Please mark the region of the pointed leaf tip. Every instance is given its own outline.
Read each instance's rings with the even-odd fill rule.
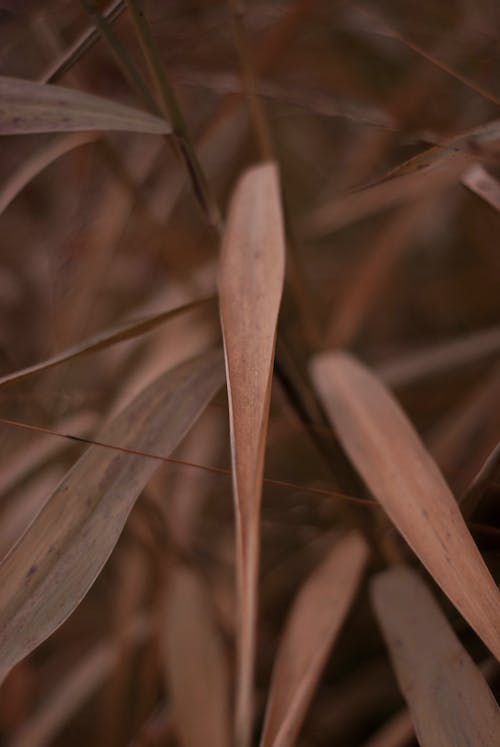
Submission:
[[[351,460],[392,521],[434,578],[465,618],[495,655],[500,659],[500,594],[469,532],[456,502],[433,459],[426,450],[415,430],[398,404],[377,378],[363,365],[347,354],[335,353],[316,356],[311,367],[312,376],[330,419]]]

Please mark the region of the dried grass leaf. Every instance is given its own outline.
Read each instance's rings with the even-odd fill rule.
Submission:
[[[73,89],[5,76],[0,76],[0,135],[11,135],[48,132],[63,132],[93,130],[118,130],[163,135],[171,132],[171,125],[165,120],[147,113],[115,102]]]
[[[86,594],[115,546],[132,507],[157,465],[155,460],[91,446],[67,474],[23,536],[0,566],[0,674],[5,675],[11,667],[44,641],[71,613]],[[141,450],[153,449],[168,454],[175,448],[223,382],[223,369],[220,351],[209,351],[202,356],[191,360],[164,374],[127,406],[101,433],[102,440]]]
[[[500,594],[469,532],[454,498],[432,458],[425,449],[413,427],[390,394],[369,370],[345,353],[319,355],[313,362],[312,372],[315,383],[331,420],[349,456],[374,495],[381,503],[388,515],[439,585],[494,654],[500,658]]]
[[[229,677],[223,649],[212,611],[203,586],[194,572],[185,568],[177,568],[170,579],[166,603],[164,634],[162,641],[165,670],[170,695],[172,699],[176,732],[182,747],[229,747],[231,743],[229,711]]]
[[[65,350],[41,362],[13,372],[0,378],[0,386],[23,379],[51,368],[85,354],[102,350],[117,343],[131,339],[146,333],[163,323],[184,313],[214,301],[213,297],[191,302],[178,307],[144,317],[135,321],[121,323]]]
[[[221,321],[223,330],[230,415],[231,443],[237,538],[237,562],[240,626],[239,632],[236,721],[237,743],[242,746],[248,744],[251,728],[253,673],[254,663],[260,507],[265,444],[271,389],[277,320],[284,280],[285,249],[278,172],[274,163],[265,163],[248,170],[240,180],[233,195],[223,242],[219,283]]]
[[[419,744],[423,747],[493,747],[500,733],[500,712],[493,696],[483,676],[461,644],[426,586],[415,572],[405,567],[396,567],[377,576],[372,583],[373,600],[375,611],[390,653],[400,686],[410,708]]]
[[[295,744],[302,723],[332,646],[350,608],[360,581],[369,550],[361,535],[352,533],[335,544],[325,560],[315,569],[298,594],[289,616],[276,658],[262,739],[260,747],[291,747]]]

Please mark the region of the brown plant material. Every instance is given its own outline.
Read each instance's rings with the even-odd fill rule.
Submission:
[[[440,586],[494,654],[500,657],[500,594],[468,530],[455,500],[433,460],[425,449],[411,424],[385,388],[369,370],[345,353],[319,355],[312,363],[313,377],[333,425],[346,451],[372,492],[382,505],[390,518]]]
[[[227,663],[208,598],[201,581],[193,571],[186,568],[179,567],[172,572],[166,592],[161,637],[165,675],[173,704],[173,717],[177,736],[182,747],[228,747],[231,743],[229,709],[229,683]]]
[[[158,326],[183,314],[213,302],[215,298],[207,298],[195,301],[171,309],[150,315],[134,321],[121,323],[110,329],[99,333],[41,362],[0,377],[0,386],[17,381],[49,369],[88,353],[97,352],[117,343],[138,337],[152,330]]]
[[[167,121],[151,114],[80,91],[53,85],[49,85],[12,77],[0,76],[0,135],[14,135],[31,133],[80,131],[91,130],[117,130],[162,135],[171,133],[171,127]]]
[[[249,744],[252,720],[252,698],[257,606],[257,582],[259,547],[259,522],[265,443],[271,391],[277,320],[284,279],[285,246],[277,167],[272,163],[267,163],[253,168],[243,175],[236,188],[232,199],[222,247],[219,284],[221,323],[223,331],[230,416],[233,486],[236,515],[238,588],[239,592],[239,620],[236,737],[239,747]]]
[[[76,148],[96,141],[96,134],[89,133],[71,134],[57,139],[42,148],[16,170],[0,188],[0,215],[25,187],[42,171],[53,163],[57,159]]]
[[[156,467],[156,461],[91,446],[61,482],[21,539],[0,566],[0,671],[3,677],[14,665],[47,638],[72,612],[88,591],[115,546],[132,507]],[[115,441],[131,448],[149,448],[154,445],[158,450],[169,453],[175,448],[222,383],[221,357],[218,351],[210,351],[203,356],[189,361],[166,373],[146,389],[102,431],[103,440]]]
[[[14,735],[10,743],[10,747],[43,747],[51,742],[64,727],[73,714],[78,711],[111,674],[119,659],[120,647],[118,642],[111,640],[98,643],[68,672],[64,675],[56,687],[46,695],[35,711]],[[151,635],[151,623],[142,615],[128,620],[121,634],[129,646],[136,647]]]
[[[415,572],[405,567],[397,567],[378,575],[372,583],[373,602],[376,614],[389,650],[400,686],[408,702],[420,747],[492,747],[500,732],[500,711],[483,676],[461,644],[427,588]]]
[[[300,728],[333,644],[349,611],[360,581],[368,555],[367,545],[359,534],[353,533],[337,542],[319,567],[315,569],[298,594],[291,611],[276,656],[263,733],[260,747],[293,747],[296,743]]]

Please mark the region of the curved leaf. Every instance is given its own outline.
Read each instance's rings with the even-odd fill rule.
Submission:
[[[413,427],[390,394],[370,371],[348,355],[340,353],[317,356],[312,365],[313,377],[328,414],[348,454],[372,492],[381,503],[388,515],[439,585],[494,654],[500,658],[500,594],[469,532],[456,502],[432,458],[425,449]]]
[[[145,112],[74,89],[4,76],[0,76],[0,135],[7,135],[49,132],[63,132],[91,130],[117,130],[156,134],[167,134],[171,132],[171,125],[165,120]]]
[[[7,671],[48,637],[72,612],[88,591],[114,548],[134,503],[156,468],[157,462],[140,456],[105,450],[92,445],[66,475],[28,529],[0,566],[0,675],[5,675]],[[218,350],[210,352],[182,364],[158,378],[127,406],[100,434],[103,440],[118,443],[125,447],[146,450],[154,448],[168,455],[174,449],[221,385],[223,380],[222,358]]]
[[[360,581],[368,553],[368,547],[360,534],[352,533],[338,542],[318,568],[314,570],[297,596],[289,616],[276,658],[262,739],[260,747],[292,747],[295,743],[308,707],[332,646],[350,608]]]

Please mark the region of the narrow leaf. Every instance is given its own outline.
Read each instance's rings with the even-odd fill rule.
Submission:
[[[353,533],[338,542],[320,566],[314,571],[297,596],[289,616],[276,658],[262,739],[260,747],[291,747],[295,744],[302,723],[332,646],[350,608],[359,584],[368,553],[367,545],[360,535]]]
[[[494,654],[500,658],[500,594],[468,530],[455,500],[432,458],[425,449],[413,427],[390,394],[370,371],[348,355],[339,353],[317,356],[312,365],[313,377],[328,414],[349,456],[374,495],[381,503],[388,515],[439,585]]]
[[[190,570],[178,568],[174,572],[169,584],[164,625],[165,633],[162,640],[165,669],[169,691],[173,704],[175,727],[181,747],[227,747],[231,744],[229,710],[229,677],[222,644],[204,588],[196,575]]]
[[[249,743],[252,717],[252,696],[256,623],[259,523],[264,456],[276,336],[276,326],[284,279],[284,259],[285,253],[283,223],[280,200],[278,171],[274,164],[267,163],[253,168],[244,174],[237,186],[230,206],[228,222],[223,241],[219,285],[221,322],[223,330],[230,415],[231,443],[237,538],[237,564],[239,599],[239,630],[236,720],[237,744],[242,747]]]
[[[384,178],[391,179],[426,169],[431,169],[445,161],[449,161],[456,158],[458,154],[468,154],[472,156],[484,149],[486,154],[491,150],[498,149],[498,144],[500,140],[500,120],[494,120],[455,136],[442,145],[435,145],[391,170]]]
[[[4,211],[23,189],[42,171],[63,155],[80,146],[95,141],[97,136],[93,134],[86,133],[82,134],[71,134],[57,139],[34,153],[28,160],[24,162],[12,173],[4,184],[0,186],[0,215]]]
[[[30,376],[41,372],[85,354],[102,350],[116,343],[128,340],[146,333],[165,322],[191,310],[212,302],[214,298],[205,298],[188,304],[144,317],[135,321],[121,323],[110,329],[99,333],[45,360],[31,366],[15,371],[0,378],[0,386],[11,382],[18,381]]]
[[[0,674],[4,675],[11,667],[45,640],[72,612],[88,591],[111,553],[136,500],[156,468],[157,461],[91,446],[67,474],[28,529],[0,566]],[[154,449],[168,454],[175,448],[223,382],[222,360],[218,351],[210,351],[204,355],[191,360],[162,375],[129,404],[100,434],[101,440],[140,450]]]
[[[493,696],[483,676],[461,644],[428,589],[415,572],[406,567],[396,567],[377,576],[372,584],[373,600],[375,611],[390,653],[400,686],[409,705],[419,744],[424,747],[492,747],[500,734],[500,712]]]
[[[73,89],[10,77],[0,76],[0,134],[5,135],[50,132],[62,132],[90,130],[117,130],[156,134],[167,134],[172,131],[170,124],[165,120],[142,111]]]

